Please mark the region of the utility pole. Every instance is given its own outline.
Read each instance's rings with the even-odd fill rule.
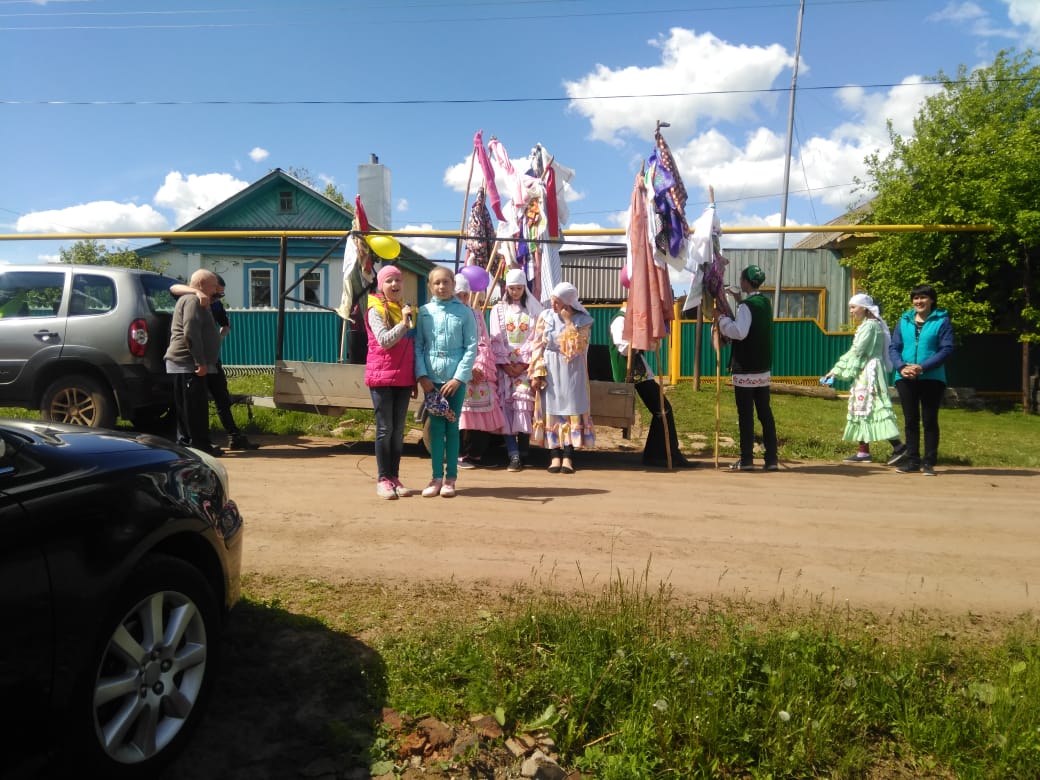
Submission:
[[[790,94],[783,185],[780,224],[781,228],[786,226],[793,133],[795,104],[801,44],[802,24],[804,13],[804,0],[800,1],[796,38],[796,48],[791,89]],[[785,232],[780,232],[779,236],[774,301],[774,318],[779,311],[783,260],[785,239]]]

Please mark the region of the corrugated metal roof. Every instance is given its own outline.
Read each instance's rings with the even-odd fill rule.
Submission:
[[[850,234],[846,233],[822,232],[810,233],[806,238],[798,242],[793,248],[800,249],[836,248],[840,244],[850,238]],[[871,200],[825,223],[829,225],[859,225],[871,211]]]

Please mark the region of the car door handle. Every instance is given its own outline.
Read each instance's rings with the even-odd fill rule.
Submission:
[[[60,335],[58,332],[41,330],[36,332],[34,335],[36,339],[44,343],[49,343],[52,341],[59,341]]]

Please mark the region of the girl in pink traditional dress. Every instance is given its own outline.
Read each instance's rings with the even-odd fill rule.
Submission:
[[[516,472],[523,470],[518,436],[529,436],[532,431],[534,399],[527,371],[536,320],[541,311],[541,305],[528,290],[526,274],[522,269],[512,269],[506,275],[506,296],[496,304],[490,317],[490,333],[492,350],[498,369],[498,396],[504,419],[503,433],[509,461],[508,470]]]
[[[459,424],[466,445],[463,450],[468,456],[459,458],[460,469],[470,467],[478,462],[484,447],[477,446],[482,439],[485,447],[487,433],[501,433],[504,426],[504,419],[499,403],[497,387],[497,368],[490,344],[490,338],[481,312],[472,309],[477,328],[477,355],[472,372],[472,379],[466,386],[466,396],[462,407]],[[461,273],[455,276],[455,295],[463,303],[470,305],[473,297],[469,281]]]

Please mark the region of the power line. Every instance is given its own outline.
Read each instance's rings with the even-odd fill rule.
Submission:
[[[396,99],[199,99],[103,100],[99,99],[77,100],[38,99],[34,100],[8,99],[0,100],[0,105],[95,106],[344,106],[441,105],[574,102],[607,100],[621,100],[751,94],[787,93],[790,87],[756,89],[605,95],[482,98],[418,98]],[[861,85],[825,85],[809,87],[799,87],[798,91],[823,91],[844,89],[854,86],[861,89],[888,89],[935,84],[969,84],[978,82],[971,79],[960,81],[931,81],[869,84]],[[1008,79],[1018,83],[1026,78]]]

